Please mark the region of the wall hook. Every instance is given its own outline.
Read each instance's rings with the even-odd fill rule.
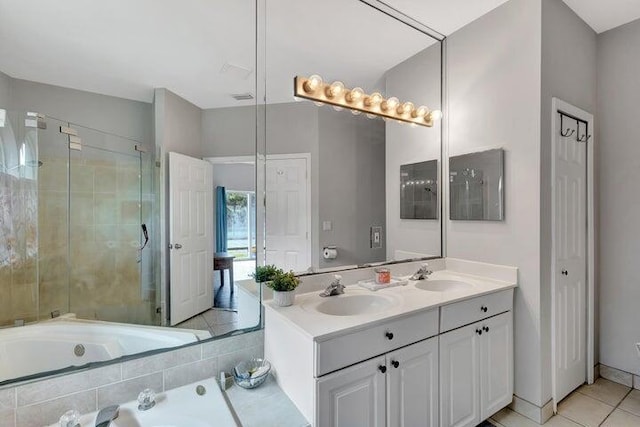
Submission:
[[[584,134],[586,135],[582,135],[582,137],[576,139],[578,143],[579,142],[588,142],[592,135],[588,135]]]
[[[569,128],[565,130],[564,129],[563,121],[564,117],[565,116],[561,113],[560,112],[561,118],[561,128],[560,132],[561,136],[566,137],[568,137],[574,134],[575,132],[575,130]]]

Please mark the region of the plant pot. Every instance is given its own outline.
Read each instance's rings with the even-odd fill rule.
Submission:
[[[295,297],[295,291],[273,291],[273,299],[276,305],[283,307],[285,307],[293,305]]]

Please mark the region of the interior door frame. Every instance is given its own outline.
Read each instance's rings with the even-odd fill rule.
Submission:
[[[309,264],[313,266],[313,252],[312,213],[311,211],[312,205],[311,165],[311,153],[304,153],[270,154],[266,155],[266,161],[273,160],[306,159],[306,171],[307,175],[305,180],[307,196],[306,199],[306,223],[307,249],[309,260]],[[213,164],[256,164],[256,156],[219,156],[217,157],[207,157],[203,159]],[[266,223],[266,210],[262,219]],[[256,211],[256,221],[258,221],[258,214]],[[262,189],[266,192],[266,188]]]
[[[553,154],[557,147],[556,129],[559,121],[559,110],[586,121],[592,137],[587,141],[587,204],[586,208],[587,220],[587,254],[586,258],[587,266],[586,277],[587,291],[586,300],[587,321],[586,340],[587,344],[586,349],[587,368],[586,377],[589,384],[594,383],[595,347],[595,214],[594,191],[594,175],[595,131],[593,115],[553,96],[552,101],[552,116],[551,120],[552,132],[551,145]],[[554,413],[557,412],[557,380],[556,373],[557,369],[556,350],[556,306],[555,293],[557,285],[554,272],[556,271],[556,220],[555,216],[556,208],[556,193],[557,189],[555,184],[556,170],[556,164],[555,155],[552,154],[551,169],[552,195],[551,206],[552,240],[551,279],[551,340],[552,394]]]

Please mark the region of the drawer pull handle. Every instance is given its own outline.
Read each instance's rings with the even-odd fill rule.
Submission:
[[[489,332],[489,327],[485,326],[484,325],[482,329],[486,332]]]
[[[485,312],[485,314],[488,310],[488,309],[487,307],[483,305],[482,307],[481,305],[481,311]]]
[[[386,332],[385,335],[389,340],[392,340],[394,338],[394,334],[391,332]]]
[[[392,364],[394,368],[398,368],[400,364],[399,362],[394,360],[394,361],[391,362],[391,364]]]
[[[482,330],[480,329],[476,329],[476,333],[479,335],[482,335]]]
[[[385,372],[386,374],[387,368],[387,367],[383,365],[380,365],[378,368],[379,371],[384,374]]]

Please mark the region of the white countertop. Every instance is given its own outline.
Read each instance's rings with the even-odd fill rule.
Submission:
[[[345,294],[323,298],[318,296],[318,290],[296,295],[295,304],[289,307],[278,307],[271,301],[264,301],[265,309],[285,319],[310,338],[316,341],[323,341],[331,338],[398,318],[437,308],[444,305],[471,298],[512,288],[517,286],[516,275],[512,275],[512,280],[504,280],[444,269],[435,272],[425,281],[434,280],[454,280],[471,284],[470,288],[452,291],[440,292],[428,291],[417,288],[418,281],[410,281],[407,285],[372,291],[363,288],[358,285],[342,281],[346,285]],[[383,296],[393,301],[390,307],[384,311],[357,315],[341,316],[324,314],[314,310],[313,307],[322,301],[334,298],[339,298],[354,294],[371,294]]]

